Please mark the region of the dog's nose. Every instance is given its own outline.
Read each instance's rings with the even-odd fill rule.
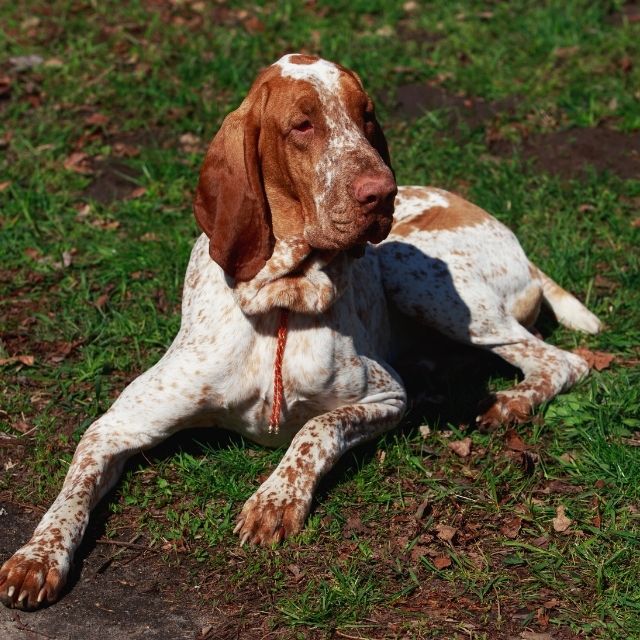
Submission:
[[[394,198],[397,192],[397,186],[390,172],[388,173],[372,173],[360,175],[354,180],[353,187],[353,192],[356,199],[363,207],[368,212],[374,210],[382,204],[392,204]]]

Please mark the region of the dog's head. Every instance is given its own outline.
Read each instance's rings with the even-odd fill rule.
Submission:
[[[329,251],[357,250],[369,242],[377,243],[386,237],[391,227],[396,186],[384,136],[375,116],[373,104],[356,74],[338,65],[312,56],[293,54],[285,56],[260,74],[239,108],[227,116],[209,148],[201,172],[194,203],[194,210],[198,223],[210,239],[210,256],[236,281],[250,281],[271,257],[275,239],[305,244],[309,252],[314,249]]]

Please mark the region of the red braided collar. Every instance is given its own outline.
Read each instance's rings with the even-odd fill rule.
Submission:
[[[283,356],[287,337],[288,321],[288,309],[281,309],[279,319],[276,348],[274,363],[273,402],[271,416],[269,422],[269,433],[278,434],[284,393],[283,392],[282,367]]]

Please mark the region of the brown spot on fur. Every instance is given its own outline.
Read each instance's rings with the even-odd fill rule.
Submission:
[[[316,56],[304,54],[295,54],[288,57],[288,62],[293,64],[306,65],[312,64],[318,61],[320,59]]]
[[[481,224],[489,219],[489,215],[480,208],[451,193],[448,197],[450,207],[441,207],[437,206],[426,208],[420,213],[403,220],[393,227],[392,234],[404,237],[415,231],[421,231],[425,232],[457,229],[455,228],[475,226]]]
[[[520,295],[515,301],[512,307],[511,312],[520,323],[525,327],[529,327],[533,326],[538,317],[542,301],[542,289],[538,282],[533,282]]]

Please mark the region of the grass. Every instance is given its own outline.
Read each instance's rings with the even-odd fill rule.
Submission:
[[[121,526],[136,526],[192,567],[193,583],[240,629],[237,607],[281,637],[436,637],[499,638],[531,630],[559,637],[640,638],[638,577],[640,384],[638,362],[640,291],[639,240],[640,181],[594,167],[569,180],[549,157],[540,160],[525,152],[496,156],[491,140],[525,141],[574,127],[600,127],[634,136],[640,120],[640,24],[625,19],[622,2],[489,2],[410,3],[354,0],[310,3],[57,2],[22,2],[0,7],[0,86],[11,86],[0,102],[0,225],[2,339],[0,356],[34,355],[35,365],[5,364],[0,429],[23,442],[24,449],[4,449],[3,495],[25,503],[46,504],[56,493],[80,435],[130,380],[159,358],[178,329],[181,280],[196,231],[189,204],[205,146],[227,111],[239,103],[259,69],[287,51],[306,49],[356,69],[379,104],[399,183],[435,184],[461,192],[511,226],[535,263],[585,300],[607,325],[602,335],[588,338],[550,325],[548,340],[565,348],[583,346],[616,354],[614,364],[544,408],[534,422],[517,430],[528,454],[509,447],[513,434],[469,432],[474,447],[470,459],[456,458],[447,443],[467,435],[455,412],[470,402],[473,380],[488,374],[490,387],[508,386],[512,374],[471,363],[438,382],[446,402],[434,412],[414,415],[400,430],[349,456],[325,484],[304,532],[278,550],[239,551],[231,529],[241,505],[282,455],[234,440],[179,441],[149,461],[135,460],[112,499],[107,535],[118,535]],[[511,97],[511,104],[478,123],[463,116],[455,127],[444,108],[410,121],[394,106],[394,90],[409,83],[433,83],[451,97],[462,95],[492,104]],[[108,178],[78,173],[63,166],[74,151],[108,167]],[[109,189],[125,172],[125,198],[89,198],[92,183]],[[567,534],[554,532],[552,521],[561,504],[572,522]],[[40,55],[43,63],[19,72],[9,57]],[[457,528],[450,542],[437,537],[437,524]],[[415,427],[426,419],[432,427],[426,439]],[[424,500],[428,506],[418,522],[413,515]]]

